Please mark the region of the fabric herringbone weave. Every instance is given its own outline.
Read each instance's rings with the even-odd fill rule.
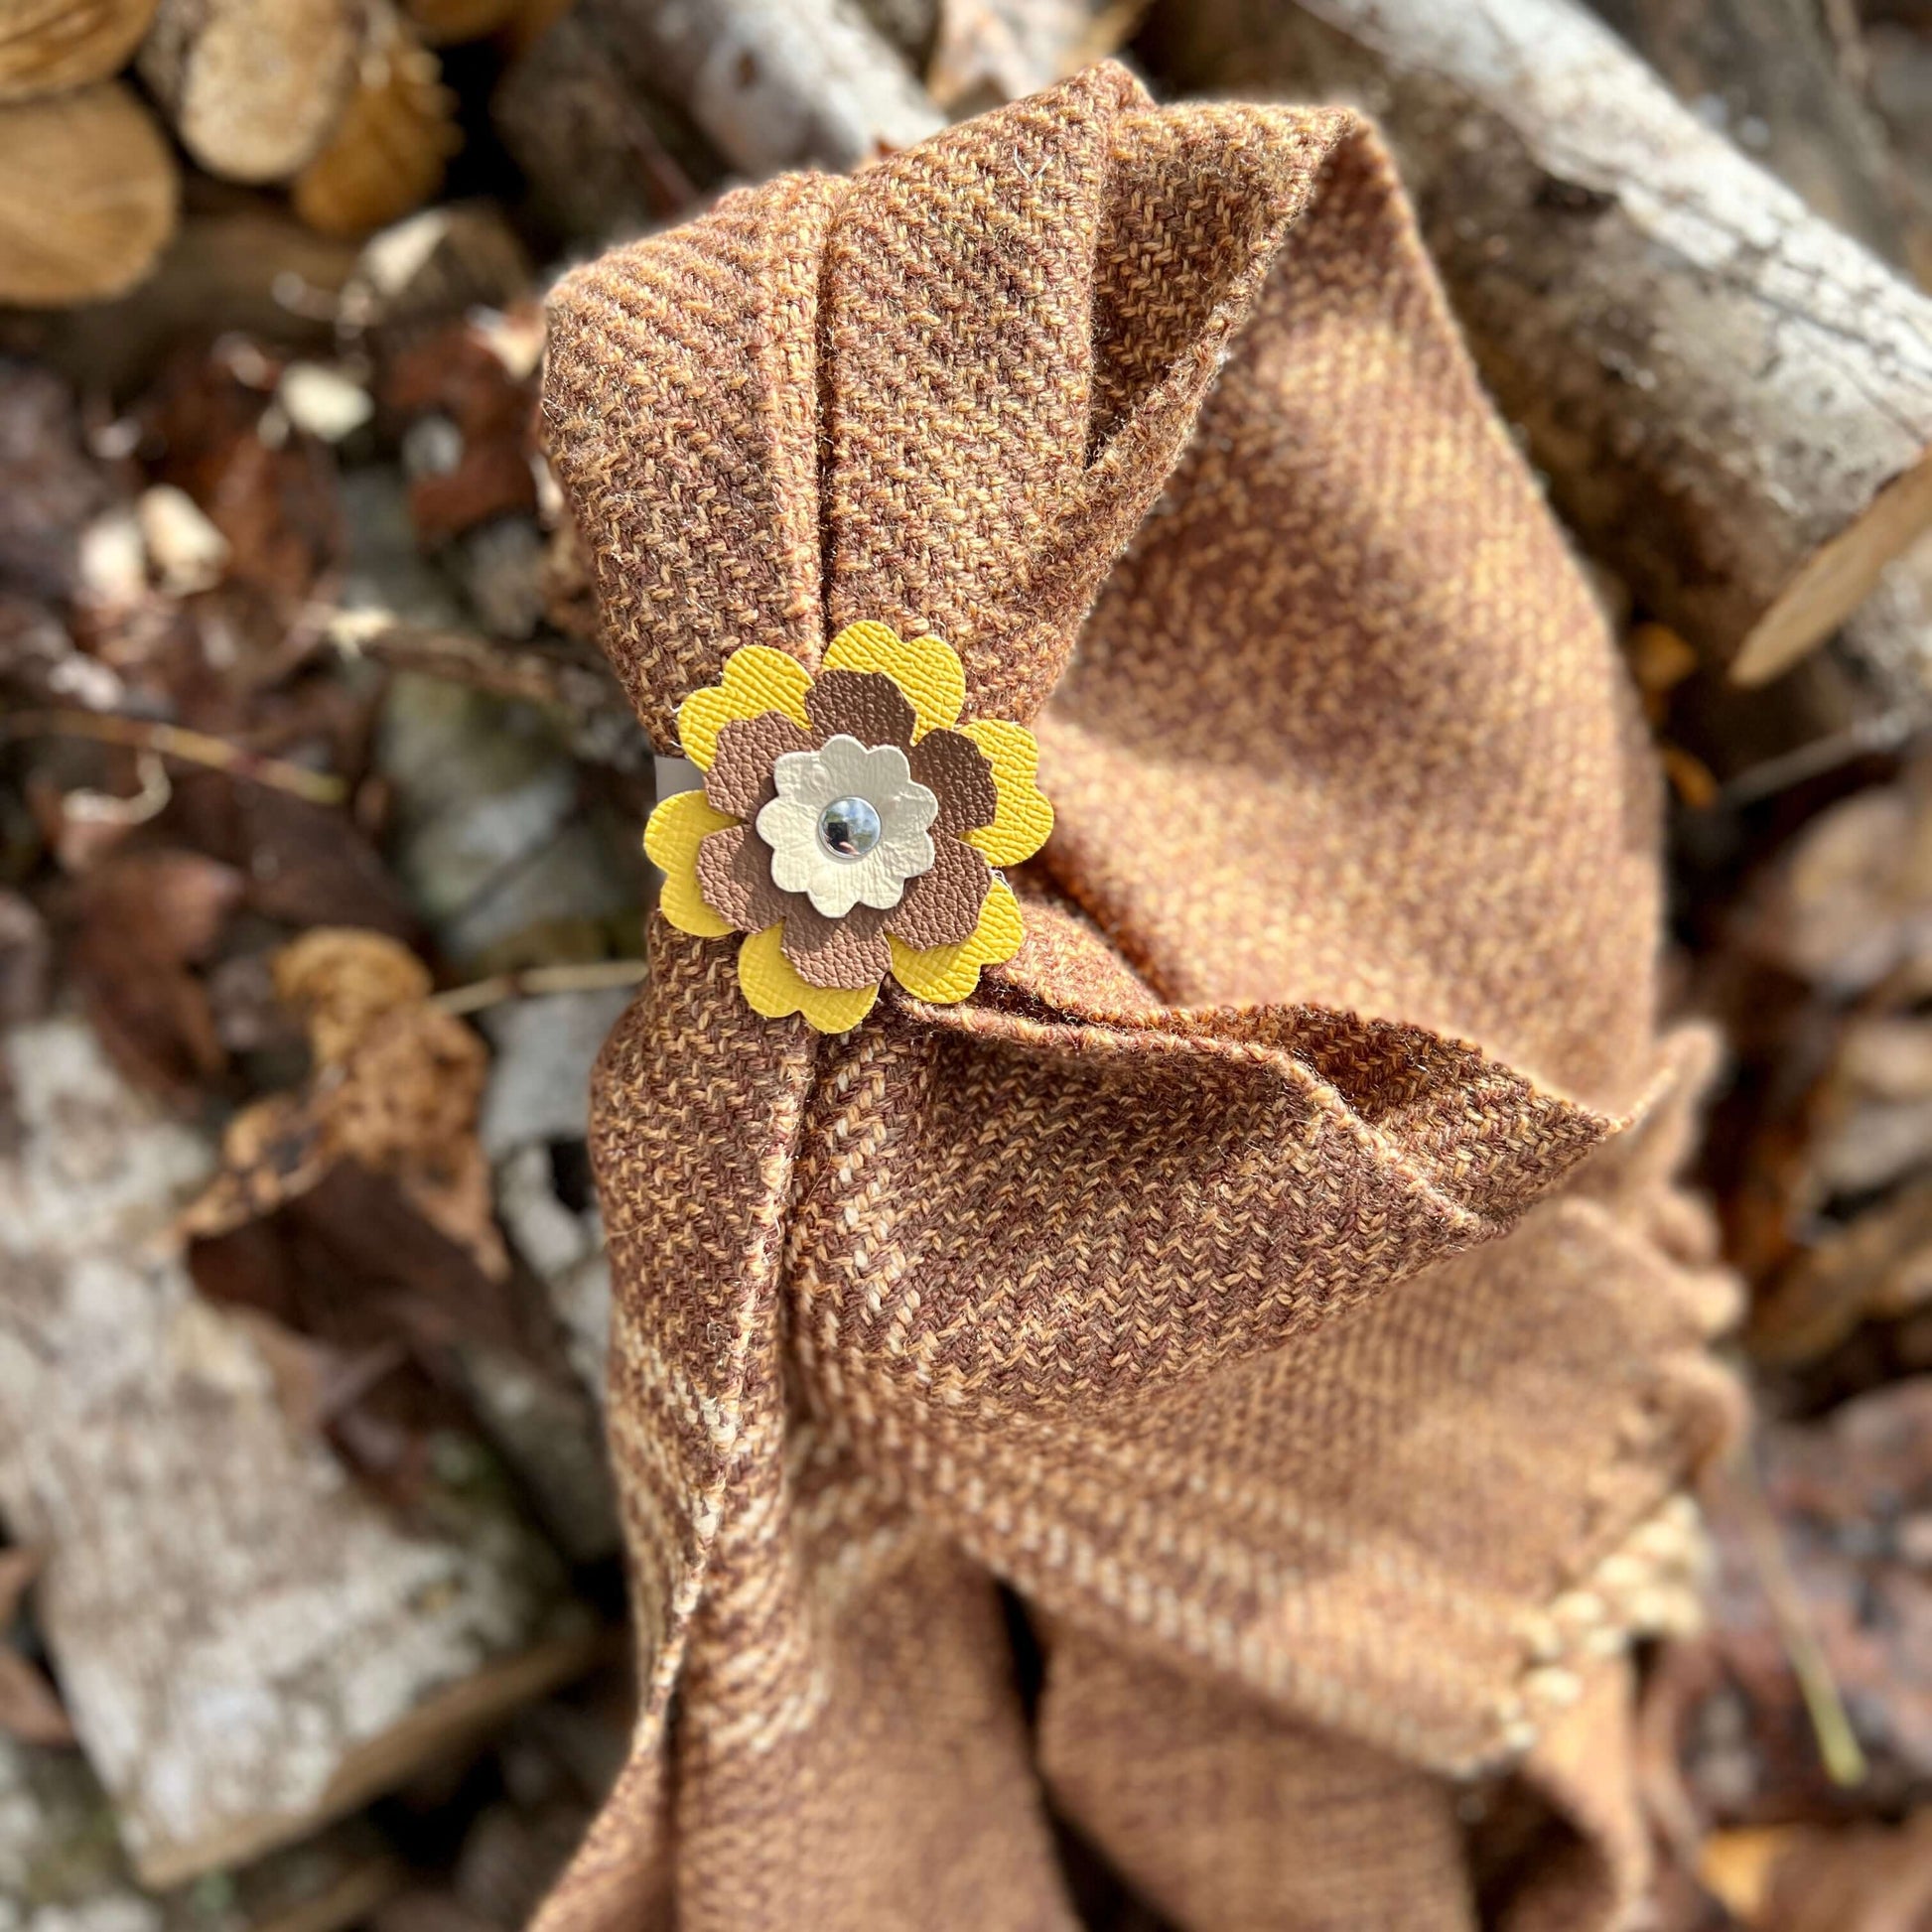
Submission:
[[[849,621],[942,635],[966,662],[969,713],[1032,723],[1058,829],[1021,879],[1029,939],[962,1007],[922,1007],[895,991],[849,1035],[756,1018],[738,994],[732,945],[654,927],[650,984],[605,1051],[595,1090],[595,1152],[618,1292],[610,1415],[632,1560],[645,1700],[628,1769],[542,1919],[545,1932],[1062,1930],[1078,1923],[1059,1849],[1071,1831],[1153,1908],[1189,1932],[1384,1927],[1590,1932],[1628,1915],[1645,1868],[1626,1733],[1628,1644],[1680,1605],[1696,1552],[1682,1482],[1726,1429],[1732,1396],[1704,1351],[1729,1304],[1697,1215],[1670,1191],[1705,1048],[1654,1031],[1660,889],[1654,776],[1605,627],[1456,341],[1382,148],[1346,111],[1153,106],[1107,66],[859,173],[775,180],[574,274],[557,293],[545,406],[556,464],[596,566],[611,654],[659,750],[674,749],[676,705],[748,642],[817,658]]]

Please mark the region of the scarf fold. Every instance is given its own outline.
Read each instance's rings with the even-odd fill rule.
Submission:
[[[1032,722],[1057,830],[1021,877],[1027,941],[954,1008],[890,994],[855,1032],[827,1038],[744,1005],[729,944],[653,926],[650,983],[605,1051],[594,1096],[594,1149],[617,1288],[610,1416],[629,1537],[644,1695],[630,1765],[540,1921],[544,1928],[1074,1926],[1054,1832],[1069,1826],[1179,1927],[1610,1926],[1644,1882],[1625,1723],[1628,1644],[1682,1603],[1698,1551],[1679,1487],[1727,1430],[1735,1396],[1704,1352],[1730,1300],[1671,1182],[1707,1047],[1654,1033],[1660,887],[1655,775],[1602,619],[1467,364],[1377,138],[1346,110],[1154,106],[1111,65],[841,180],[783,177],[575,273],[555,295],[545,408],[554,461],[595,566],[610,654],[659,751],[675,750],[677,705],[751,642],[816,665],[829,637],[866,619],[944,637],[965,663],[968,713]],[[1036,1709],[1021,1695],[1003,1585],[1042,1657]]]

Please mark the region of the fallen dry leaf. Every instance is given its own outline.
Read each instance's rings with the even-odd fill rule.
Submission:
[[[122,682],[106,664],[80,652],[69,620],[52,605],[7,589],[0,573],[0,688],[6,696],[42,708],[77,702],[91,708],[108,709],[120,705],[124,694]]]
[[[303,1087],[257,1100],[228,1125],[219,1173],[182,1218],[195,1283],[209,1299],[255,1311],[285,1331],[286,1344],[273,1351],[278,1387],[291,1418],[327,1436],[342,1455],[404,1508],[423,1489],[439,1438],[467,1426],[457,1358],[463,1344],[483,1343],[524,1356],[542,1354],[493,1216],[489,1169],[477,1135],[487,1049],[468,1025],[430,1004],[430,973],[404,945],[371,930],[318,928],[277,953],[271,966],[278,1000],[302,1018],[313,1067]]]
[[[519,372],[506,364],[488,333],[468,320],[449,325],[404,347],[385,373],[381,393],[385,406],[406,422],[437,417],[448,445],[447,453],[419,469],[409,484],[410,511],[419,538],[437,544],[503,513],[533,513],[537,507],[534,367]]]
[[[269,788],[237,782],[218,772],[177,771],[173,800],[157,832],[234,867],[244,880],[244,903],[267,918],[292,927],[336,926],[369,928],[405,940],[416,931],[416,921],[394,878],[375,849],[343,811]]]
[[[274,969],[278,994],[305,1019],[316,1068],[299,1093],[273,1095],[244,1110],[227,1129],[221,1173],[184,1218],[188,1234],[205,1239],[229,1234],[310,1192],[344,1163],[388,1181],[429,1227],[466,1253],[483,1277],[500,1283],[508,1274],[508,1257],[493,1219],[487,1163],[476,1136],[487,1060],[486,1047],[469,1026],[429,1004],[430,975],[409,950],[381,933],[320,927],[279,953]]]
[[[68,386],[49,370],[9,361],[0,365],[0,578],[25,593],[52,599],[70,597],[77,583],[80,533],[110,495],[103,477],[80,447],[76,411]]]
[[[69,1745],[74,1741],[72,1728],[62,1704],[46,1677],[27,1659],[5,1643],[5,1635],[17,1616],[26,1591],[42,1567],[41,1553],[27,1548],[0,1549],[0,1731],[34,1745]]]
[[[1757,1300],[1751,1314],[1747,1338],[1755,1359],[1772,1366],[1799,1365],[1817,1360],[1865,1320],[1895,1320],[1932,1303],[1932,1179],[1914,1179],[1801,1253]]]
[[[211,956],[225,918],[241,897],[244,881],[235,870],[193,852],[165,849],[111,854],[69,889],[70,931],[66,963],[107,1049],[130,1080],[179,1100],[218,1077],[226,1064],[206,990],[194,968]]]
[[[1702,1846],[1697,1866],[1703,1883],[1732,1915],[1751,1927],[1761,1926],[1776,1865],[1795,1841],[1804,1835],[1802,1827],[1782,1826],[1743,1829],[1714,1833]]]
[[[1820,812],[1789,845],[1757,889],[1743,921],[1742,938],[1751,952],[1838,996],[1858,994],[1932,951],[1932,763],[1919,762],[1895,784],[1859,791]]]
[[[1800,1826],[1717,1835],[1704,1850],[1703,1871],[1707,1884],[1752,1932],[1922,1932],[1932,1920],[1932,1811],[1920,1810],[1896,1828],[1864,1823],[1834,1828]]]
[[[148,413],[147,430],[158,453],[156,481],[182,489],[228,546],[222,580],[262,592],[285,614],[308,598],[323,573],[341,563],[345,534],[333,457],[325,444],[295,429],[274,402],[283,363],[241,338],[230,336],[203,354],[178,360],[158,387]]]

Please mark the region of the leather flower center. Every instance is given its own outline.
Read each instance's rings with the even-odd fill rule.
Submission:
[[[929,830],[940,810],[936,794],[911,776],[907,753],[897,745],[867,746],[849,734],[837,734],[817,750],[788,753],[776,759],[771,772],[777,794],[757,813],[757,832],[771,852],[771,880],[781,891],[805,894],[815,910],[826,917],[842,917],[860,903],[883,911],[898,905],[908,881],[932,870],[937,855]]]

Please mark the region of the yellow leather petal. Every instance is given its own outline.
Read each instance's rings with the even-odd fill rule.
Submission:
[[[863,621],[846,626],[833,640],[824,656],[824,668],[884,673],[892,678],[916,710],[915,740],[931,730],[956,725],[965,698],[965,673],[959,657],[939,638],[930,634],[903,641],[888,623]]]
[[[1038,851],[1053,830],[1054,810],[1037,788],[1038,745],[1033,734],[1022,726],[1001,720],[982,720],[962,727],[991,763],[999,801],[998,812],[991,825],[968,832],[962,836],[996,866],[1019,864]]]
[[[735,929],[701,897],[696,870],[699,848],[705,836],[739,822],[711,807],[700,789],[672,793],[655,805],[644,831],[645,854],[664,875],[658,908],[675,928],[698,937],[723,937]]]
[[[1004,880],[996,880],[985,901],[975,931],[962,943],[915,951],[889,934],[895,979],[916,998],[935,1004],[953,1004],[967,998],[976,988],[982,966],[1011,960],[1024,940],[1024,922],[1017,897]]]
[[[741,646],[726,660],[720,684],[692,692],[678,708],[678,730],[684,756],[706,771],[714,760],[719,732],[730,722],[755,718],[770,711],[779,711],[802,728],[810,729],[803,701],[812,683],[811,674],[795,658],[765,645]]]
[[[843,1034],[860,1024],[870,1012],[878,997],[878,986],[851,990],[818,988],[805,983],[781,951],[782,923],[775,923],[745,939],[740,949],[738,963],[740,988],[748,1004],[764,1018],[779,1019],[798,1012],[817,1033]]]

